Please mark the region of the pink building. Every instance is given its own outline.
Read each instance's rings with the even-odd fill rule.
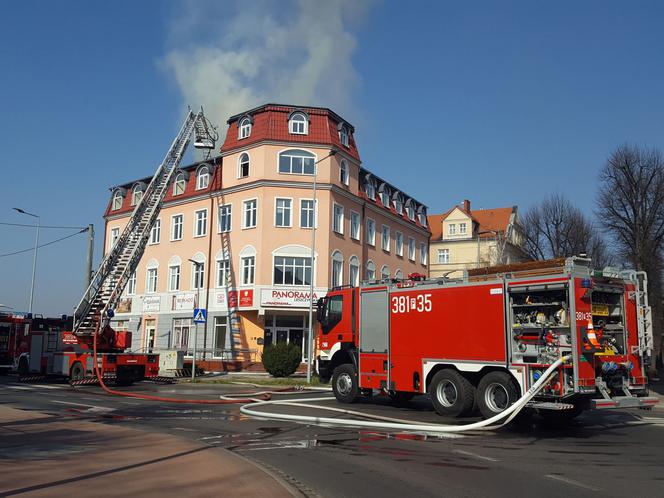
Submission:
[[[428,274],[429,233],[425,206],[361,166],[353,126],[329,109],[268,104],[229,118],[227,135],[218,157],[181,168],[175,177],[146,250],[116,312],[115,326],[134,331],[134,348],[181,349],[191,353],[194,337],[208,369],[222,369],[222,362],[240,365],[259,360],[263,345],[284,341],[300,345],[307,361],[309,286],[313,277],[316,299],[333,286],[359,284],[360,280],[403,277],[413,272]],[[106,213],[105,250],[109,249],[127,221],[149,178],[114,187]],[[207,308],[208,320],[195,334],[191,316],[194,306]],[[311,261],[312,226],[316,225],[314,265]],[[316,181],[316,207],[313,200],[313,177]]]

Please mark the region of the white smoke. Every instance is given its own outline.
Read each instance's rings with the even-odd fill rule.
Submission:
[[[351,61],[357,40],[349,29],[368,13],[369,3],[355,0],[298,0],[300,1],[248,2],[219,6],[219,2],[187,1],[180,6],[174,17],[170,35],[172,48],[162,60],[162,65],[174,78],[186,105],[196,108],[202,104],[210,120],[222,130],[229,116],[268,102],[329,107],[343,115],[351,110],[353,93],[358,83],[358,75]]]

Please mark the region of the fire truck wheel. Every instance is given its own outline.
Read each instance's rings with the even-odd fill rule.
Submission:
[[[506,409],[519,399],[519,391],[511,376],[505,372],[495,371],[487,374],[479,381],[477,392],[477,405],[484,419],[492,417]]]
[[[451,369],[444,369],[437,372],[434,376],[429,386],[429,394],[435,410],[439,415],[456,417],[468,414],[472,411],[474,403],[475,393],[475,388],[465,377],[455,370]]]
[[[76,362],[72,365],[70,373],[70,380],[82,380],[85,376],[85,372],[81,363],[80,362]]]
[[[357,373],[355,367],[351,364],[343,364],[338,366],[334,370],[332,380],[332,386],[334,394],[337,400],[343,403],[354,403],[360,397]]]

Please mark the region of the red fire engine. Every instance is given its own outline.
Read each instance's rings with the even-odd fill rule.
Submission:
[[[469,414],[476,406],[486,419],[503,411],[529,389],[549,366],[564,355],[571,358],[529,404],[545,416],[572,417],[589,408],[649,407],[657,403],[657,398],[648,396],[646,370],[652,348],[652,333],[644,272],[592,271],[589,259],[576,257],[467,271],[464,278],[424,280],[423,276],[364,284],[360,287],[335,288],[318,302],[318,318],[320,322],[318,369],[322,380],[331,380],[335,396],[340,402],[353,402],[377,389],[403,400],[420,393],[429,393],[435,410],[441,415],[458,416]]]

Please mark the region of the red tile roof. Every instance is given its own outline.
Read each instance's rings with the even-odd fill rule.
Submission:
[[[486,231],[506,231],[510,218],[516,207],[510,207],[487,209],[466,211],[460,206],[456,206],[442,214],[432,214],[427,217],[430,229],[432,233],[431,240],[438,240],[442,238],[442,221],[456,208],[468,215],[479,225],[477,229],[479,232]],[[492,233],[480,234],[480,237],[485,238],[495,237]]]

